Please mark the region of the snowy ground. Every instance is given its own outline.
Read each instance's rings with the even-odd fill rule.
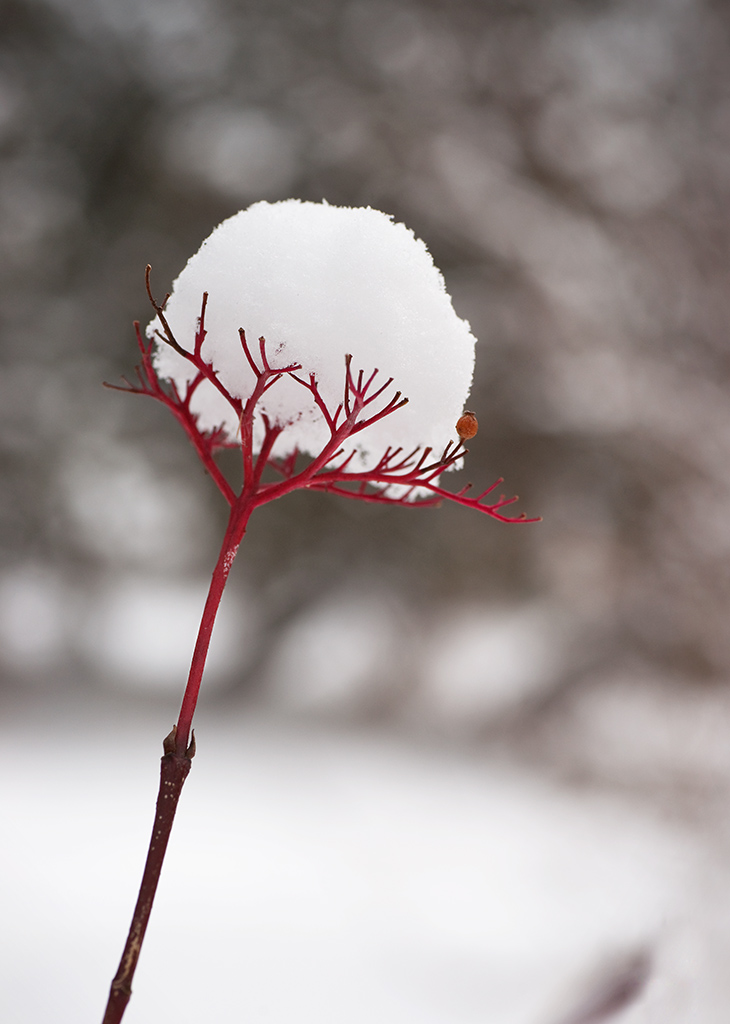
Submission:
[[[188,780],[126,1021],[133,1024],[241,1021],[274,1024],[562,1024],[603,974],[647,949],[654,963],[651,978],[638,1004],[610,1019],[626,1024],[714,1024],[727,1021],[730,987],[722,969],[730,949],[730,876],[711,840],[661,819],[630,800],[566,788],[475,755],[428,749],[394,736],[298,727],[261,717],[202,718],[198,727],[199,755]],[[139,723],[124,715],[90,713],[76,725],[9,717],[1,731],[0,1017],[4,1024],[77,1024],[99,1020],[133,905],[155,794],[159,743],[166,726],[153,713]]]

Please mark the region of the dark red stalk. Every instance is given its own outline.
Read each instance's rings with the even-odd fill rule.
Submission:
[[[161,760],[161,771],[155,818],[143,876],[129,932],[117,973],[112,983],[109,997],[102,1024],[117,1024],[121,1021],[132,993],[131,987],[152,907],[182,787],[190,769],[193,750],[181,756],[175,752],[175,727],[163,744],[165,752]]]
[[[212,577],[192,658],[191,666],[177,724],[164,741],[155,818],[138,897],[120,964],[111,986],[103,1024],[117,1024],[121,1021],[132,992],[132,984],[158,884],[179,800],[195,751],[195,741],[192,724],[213,628],[225,586],[254,504],[244,492],[232,508],[226,533]]]

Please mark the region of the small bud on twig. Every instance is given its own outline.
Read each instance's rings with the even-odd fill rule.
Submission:
[[[173,725],[171,732],[167,735],[163,741],[163,750],[165,755],[174,754],[176,747],[177,725]]]

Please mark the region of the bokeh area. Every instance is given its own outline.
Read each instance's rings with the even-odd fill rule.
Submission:
[[[723,1024],[729,1017],[730,912],[730,7],[707,0],[3,0],[0,6],[0,459],[0,635],[3,829],[0,1017],[9,1024],[97,1020],[124,938],[150,823],[160,742],[175,717],[203,597],[225,523],[223,503],[172,418],[152,402],[101,388],[134,370],[133,320],[148,321],[144,266],[161,296],[215,224],[253,201],[293,198],[381,208],[423,237],[479,342],[471,405],[481,425],[458,484],[504,482],[539,525],[503,526],[464,508],[396,510],[315,494],[296,494],[254,515],[217,625],[198,729],[199,749],[128,1017],[130,1023],[175,1020],[416,1024]]]

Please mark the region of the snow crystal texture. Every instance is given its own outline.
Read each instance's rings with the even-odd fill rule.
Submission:
[[[176,280],[166,307],[166,317],[180,346],[192,350],[204,291],[208,293],[203,353],[231,395],[246,400],[255,381],[240,344],[239,327],[244,329],[252,351],[258,357],[258,337],[265,337],[271,366],[301,363],[303,376],[315,373],[321,394],[333,413],[343,398],[346,353],[352,354],[353,372],[380,370],[376,383],[394,378],[388,397],[397,389],[409,398],[409,404],[352,438],[362,464],[374,462],[389,445],[407,450],[430,445],[438,455],[449,440],[456,440],[455,423],[462,412],[472,381],[475,340],[466,321],[459,318],[426,246],[408,228],[372,208],[347,208],[293,200],[274,203],[260,202],[224,221],[213,231]],[[268,390],[259,406],[274,421],[287,425],[273,452],[280,457],[295,449],[317,455],[330,436],[308,390],[287,377]],[[200,428],[208,431],[222,426],[231,441],[241,436],[234,411],[207,381],[196,392],[192,405]],[[158,374],[182,387],[195,376],[195,369],[170,347],[158,341],[154,362]],[[259,416],[253,440],[260,446],[263,430]],[[150,338],[160,326],[155,318],[146,329]]]

